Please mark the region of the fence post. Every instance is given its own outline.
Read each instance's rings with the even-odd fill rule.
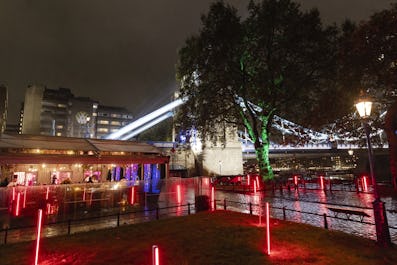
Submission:
[[[190,203],[188,203],[188,215],[192,214],[191,213],[190,207]]]
[[[285,222],[286,218],[286,208],[284,205],[282,209],[283,211],[283,219]]]
[[[4,243],[5,244],[7,244],[8,230],[8,225],[5,229]]]
[[[227,207],[226,203],[226,199],[224,199],[224,209],[225,211]]]
[[[328,229],[328,226],[327,217],[326,213],[323,214],[324,220],[324,228],[327,229]]]
[[[159,217],[159,207],[156,207],[156,218],[158,221]]]
[[[68,235],[72,234],[71,233],[71,221],[69,218],[68,223]]]
[[[252,205],[251,201],[249,204],[249,208],[250,214],[251,216],[253,214]]]
[[[117,227],[119,227],[120,223],[120,213],[118,213],[117,216]]]

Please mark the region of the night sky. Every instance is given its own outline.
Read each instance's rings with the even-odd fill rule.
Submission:
[[[15,124],[20,104],[23,100],[26,86],[33,83],[42,84],[49,88],[68,87],[77,96],[83,96],[98,100],[101,104],[126,107],[136,116],[140,116],[169,101],[176,87],[175,76],[175,64],[177,60],[177,51],[183,44],[187,37],[197,32],[200,25],[200,15],[206,12],[212,1],[202,0],[31,0],[0,0],[0,84],[6,84],[9,92],[9,116],[8,123]],[[347,17],[357,22],[366,19],[374,12],[390,7],[391,0],[299,0],[303,8],[318,7],[325,23],[340,22]],[[240,10],[244,10],[249,0],[229,0],[229,2]]]

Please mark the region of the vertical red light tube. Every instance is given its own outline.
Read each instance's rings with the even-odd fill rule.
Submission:
[[[248,186],[250,186],[250,175],[247,175],[248,181]]]
[[[257,191],[257,187],[256,180],[254,180],[254,193],[258,192]]]
[[[134,190],[134,186],[133,186],[131,187],[130,188],[130,203],[132,206],[135,202],[134,199],[135,201],[134,192],[135,194]]]
[[[49,186],[48,188],[47,186],[45,199],[48,200],[49,198]]]
[[[367,184],[367,180],[366,176],[363,176],[363,184],[364,190],[366,193],[368,189],[366,188],[368,188]]]
[[[181,202],[181,189],[179,183],[177,186],[177,201],[179,205]]]
[[[257,189],[259,190],[260,186],[259,178],[257,175],[256,180]]]
[[[15,187],[13,187],[12,190],[12,201],[16,200],[15,199]]]
[[[36,243],[35,256],[35,263],[33,264],[37,265],[38,263],[39,250],[40,238],[41,231],[42,219],[42,209],[40,209],[38,210],[37,233]]]
[[[271,251],[270,250],[270,217],[269,204],[270,203],[266,202],[266,251],[267,255],[270,255]]]
[[[17,196],[16,203],[15,212],[15,216],[19,216],[20,208],[19,210],[20,206],[20,194],[18,191]]]
[[[320,176],[320,187],[323,191],[324,189],[324,180],[323,176]]]
[[[294,178],[294,185],[297,186],[298,184],[298,176],[295,175]]]
[[[157,245],[153,245],[152,248],[152,265],[160,265],[159,256],[159,250]]]
[[[214,212],[215,208],[215,191],[213,186],[212,185],[211,192],[211,203],[212,209]]]
[[[23,208],[27,207],[26,206],[26,202],[27,192],[27,188],[25,188],[24,195],[23,204]]]

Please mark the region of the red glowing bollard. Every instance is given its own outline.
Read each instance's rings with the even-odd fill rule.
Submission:
[[[17,196],[16,203],[15,212],[15,216],[19,216],[20,208],[19,210],[20,206],[20,194],[18,191]]]
[[[135,191],[133,190],[135,190],[134,186],[133,186],[131,187],[130,188],[130,203],[132,206],[135,202],[135,196],[134,198]]]
[[[249,187],[250,185],[250,175],[247,175],[248,181],[247,182]]]
[[[269,204],[267,201],[266,206],[266,251],[267,255],[270,255],[271,251],[270,250],[270,217]]]
[[[27,190],[25,187],[24,195],[23,204],[23,208],[27,207],[26,206],[26,200],[27,194]]]
[[[157,245],[153,245],[152,248],[152,265],[160,265],[159,258],[159,250]]]
[[[213,212],[215,209],[215,191],[213,186],[212,185],[211,192],[211,198],[212,206],[211,204],[212,208]]]
[[[15,187],[13,187],[12,190],[12,201],[16,200],[15,199]]]
[[[38,212],[37,230],[36,246],[35,253],[35,263],[33,264],[37,265],[38,263],[39,250],[40,238],[41,231],[42,219],[42,209],[39,209]]]
[[[177,201],[179,205],[181,202],[181,190],[180,185],[177,185]]]
[[[294,178],[294,185],[297,186],[298,184],[298,176],[295,175]]]

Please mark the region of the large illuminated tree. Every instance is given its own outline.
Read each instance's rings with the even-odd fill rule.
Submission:
[[[265,0],[259,3],[250,2],[247,16],[243,21],[237,14],[236,9],[221,2],[212,3],[208,14],[202,16],[202,27],[199,33],[186,40],[185,44],[179,51],[179,61],[177,67],[177,77],[181,83],[180,93],[189,99],[179,110],[177,118],[180,127],[194,126],[203,137],[224,141],[226,135],[219,132],[232,124],[240,129],[245,128],[254,144],[261,174],[264,180],[272,180],[273,172],[269,162],[269,150],[270,138],[276,136],[272,133],[271,126],[274,116],[278,115],[309,127],[324,122],[331,111],[321,111],[325,104],[332,104],[332,108],[337,109],[338,100],[332,101],[335,95],[332,91],[333,83],[330,78],[335,74],[336,31],[334,27],[323,28],[317,9],[302,13],[299,5],[288,0]]]

